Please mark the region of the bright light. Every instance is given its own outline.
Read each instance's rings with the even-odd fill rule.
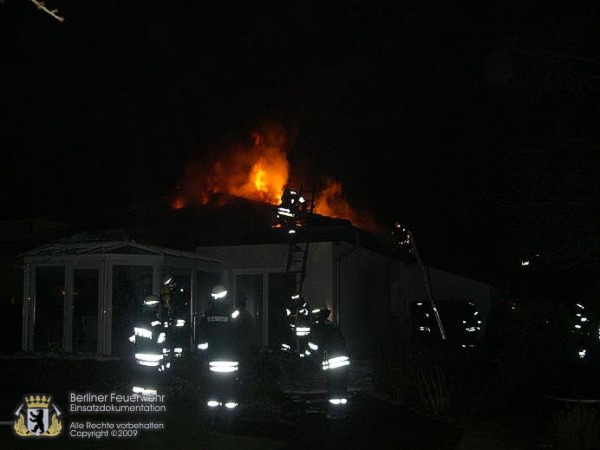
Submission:
[[[584,349],[578,352],[580,359],[581,359],[585,358],[586,354],[586,350]]]
[[[183,319],[177,319],[176,326],[178,327],[185,326],[185,320]]]
[[[524,261],[521,261],[521,266],[528,266],[530,265],[530,261],[526,260],[522,260]]]
[[[160,362],[156,361],[149,361],[137,360],[139,361],[135,361],[140,365],[154,367],[158,366]]]
[[[291,314],[291,313],[290,309],[286,308],[286,316],[290,316]]]
[[[207,402],[207,406],[212,408],[217,407],[221,404],[221,403],[215,400],[210,400]]]
[[[198,349],[203,350],[207,350],[208,348],[208,342],[206,342],[198,344]]]
[[[586,308],[582,305],[578,303],[575,305],[582,309],[584,309]]]
[[[159,335],[157,342],[158,344],[162,344],[166,339],[166,334],[163,332],[162,331]]]
[[[210,371],[214,372],[227,373],[233,372],[238,370],[239,363],[236,361],[212,361],[208,363],[210,367],[209,366]]]
[[[312,314],[316,314],[320,312],[322,310],[319,308],[315,308],[317,309],[313,309],[311,312]]]
[[[296,330],[296,336],[306,336],[310,334],[310,328],[308,327],[297,327]]]
[[[232,318],[234,319],[238,317],[240,313],[239,310],[235,310],[231,315]]]
[[[345,404],[347,403],[347,399],[343,398],[333,398],[328,401],[332,404],[336,405]]]
[[[151,321],[151,326],[155,326],[160,325],[161,322],[159,321],[153,321],[152,323]]]
[[[225,407],[229,409],[233,409],[237,407],[238,405],[237,403],[233,402],[227,402],[225,405]]]
[[[220,299],[226,297],[228,292],[229,291],[225,290],[219,293],[212,294],[210,295],[214,298],[212,299]]]
[[[163,359],[163,355],[159,354],[149,353],[136,353],[135,355],[135,359],[140,361],[157,362]]]
[[[318,350],[318,345],[315,344],[311,342],[308,342],[308,345],[311,350],[316,351]]]
[[[158,304],[159,302],[160,301],[154,299],[152,300],[145,300],[144,303],[145,306],[150,306]]]
[[[145,328],[139,327],[135,327],[134,330],[135,335],[151,339],[152,337],[152,331]]]
[[[288,208],[280,207],[278,208],[278,212],[281,216],[282,215],[289,217],[294,217],[294,216],[290,211]]]
[[[338,357],[334,357],[322,362],[322,370],[327,370],[334,369],[345,366],[350,364],[349,358],[346,356],[342,356]]]

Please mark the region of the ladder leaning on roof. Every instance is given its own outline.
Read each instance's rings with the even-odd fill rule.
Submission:
[[[294,290],[292,294],[302,295],[302,290],[303,284],[306,278],[308,255],[310,243],[310,228],[311,218],[314,207],[314,199],[315,189],[314,186],[310,198],[306,199],[306,206],[299,214],[297,222],[302,231],[300,233],[288,234],[290,239],[286,266],[286,274],[293,275],[293,286]],[[302,195],[302,185],[298,193]]]

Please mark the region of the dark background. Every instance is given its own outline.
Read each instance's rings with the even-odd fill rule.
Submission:
[[[99,211],[145,205],[173,192],[185,166],[225,142],[246,139],[254,126],[268,120],[282,125],[295,140],[289,158],[293,169],[311,179],[330,174],[341,181],[350,203],[373,212],[383,224],[400,220],[413,229],[427,263],[468,267],[473,272],[512,274],[522,259],[537,258],[553,270],[577,271],[578,276],[594,275],[598,260],[598,99],[600,75],[598,53],[598,6],[593,2],[493,1],[321,2],[273,2],[73,0],[47,0],[66,20],[61,24],[28,1],[4,0],[0,5],[0,100],[0,123],[2,214],[5,218],[45,216],[56,220],[83,221]]]

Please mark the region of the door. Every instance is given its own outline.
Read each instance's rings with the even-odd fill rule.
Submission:
[[[98,317],[99,285],[99,269],[73,269],[73,276],[72,336],[72,351],[76,353],[95,353],[97,350],[98,338]]]

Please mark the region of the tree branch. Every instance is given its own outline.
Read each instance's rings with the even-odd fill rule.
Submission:
[[[47,8],[43,1],[39,0],[31,0],[32,3],[39,9],[48,14],[60,22],[64,22],[64,17],[60,16],[57,9],[51,10]]]

